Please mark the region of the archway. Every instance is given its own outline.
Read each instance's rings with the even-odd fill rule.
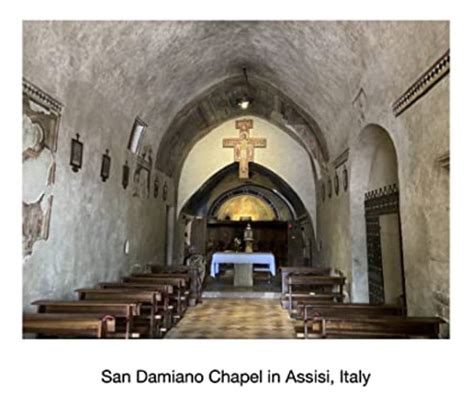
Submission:
[[[403,267],[403,255],[399,209],[398,182],[398,161],[395,147],[389,134],[385,129],[377,125],[372,124],[367,126],[362,130],[352,152],[350,191],[351,225],[352,247],[352,283],[351,294],[353,302],[394,303],[405,303],[405,285]]]
[[[255,234],[256,244],[254,248],[258,251],[273,251],[279,265],[310,265],[314,260],[315,234],[310,216],[302,201],[293,189],[281,178],[269,169],[254,163],[250,163],[250,179],[243,184],[238,180],[238,164],[234,163],[225,167],[206,181],[185,204],[179,214],[178,223],[179,232],[176,247],[182,253],[178,261],[182,261],[186,255],[185,249],[191,245],[194,253],[206,255],[209,260],[213,252],[233,248],[232,243],[235,237],[241,238],[249,219]],[[269,218],[231,218],[220,218],[219,214],[228,201],[232,201],[235,197],[256,198],[267,206],[269,211]]]
[[[260,77],[254,76],[250,77],[252,103],[245,112],[235,103],[246,87],[241,76],[234,76],[226,79],[208,88],[183,107],[173,119],[162,138],[155,160],[157,169],[178,180],[184,163],[195,144],[224,122],[241,117],[244,112],[249,115],[257,117],[270,123],[298,142],[311,158],[312,171],[318,178],[326,169],[329,156],[329,152],[325,136],[317,122],[293,100],[286,94]]]

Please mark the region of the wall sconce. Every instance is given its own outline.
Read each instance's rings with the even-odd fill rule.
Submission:
[[[106,149],[106,153],[102,155],[102,161],[100,175],[102,179],[103,183],[104,182],[108,179],[110,174],[111,158],[109,155],[109,151],[110,150]]]
[[[71,139],[71,145],[70,166],[71,164],[73,172],[78,172],[79,168],[80,170],[82,166],[83,154],[83,143],[79,141],[80,135],[76,133],[76,139]]]
[[[122,185],[125,190],[128,186],[129,180],[130,169],[128,165],[128,161],[126,161],[122,169]]]

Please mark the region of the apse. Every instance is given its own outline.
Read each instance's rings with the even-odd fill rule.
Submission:
[[[185,256],[184,248],[191,246],[195,253],[211,256],[215,251],[232,249],[234,239],[243,237],[245,227],[250,224],[255,233],[256,242],[254,248],[258,251],[273,251],[280,265],[311,263],[314,259],[315,238],[310,216],[302,201],[290,185],[269,169],[257,163],[250,163],[250,178],[243,183],[238,179],[239,167],[236,162],[223,168],[209,179],[190,198],[180,212],[178,218],[178,240],[174,248]]]

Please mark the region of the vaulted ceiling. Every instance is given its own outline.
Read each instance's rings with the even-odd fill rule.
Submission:
[[[161,168],[170,174],[179,169],[180,164],[170,163],[184,159],[187,149],[181,145],[195,142],[206,130],[201,128],[200,136],[179,129],[184,125],[181,118],[194,108],[214,89],[222,84],[221,93],[231,94],[230,82],[241,86],[242,67],[247,67],[250,83],[263,83],[259,88],[273,89],[308,122],[315,138],[314,158],[323,160],[340,152],[347,130],[341,123],[349,120],[353,99],[362,84],[369,86],[366,73],[381,74],[374,81],[391,83],[388,89],[376,88],[387,92],[389,97],[402,91],[419,73],[418,61],[423,66],[439,57],[436,42],[446,37],[447,23],[434,22],[416,23],[378,22],[286,21],[212,21],[46,22],[24,22],[24,71],[47,77],[49,68],[57,71],[58,80],[49,86],[54,94],[60,94],[67,78],[93,83],[107,99],[112,99],[125,109],[135,111],[146,119],[157,142],[170,134],[182,136],[184,140],[165,150],[162,156],[173,156]],[[232,115],[232,111],[207,123],[210,128],[221,118],[226,119]],[[402,57],[418,63],[400,63]],[[407,78],[405,86],[402,76]]]

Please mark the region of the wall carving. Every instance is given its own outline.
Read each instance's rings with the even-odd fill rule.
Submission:
[[[45,240],[49,239],[49,233],[53,201],[53,188],[56,176],[56,165],[55,158],[57,147],[57,143],[62,105],[52,97],[27,80],[23,78],[23,145],[22,149],[23,167],[23,221],[22,225],[23,241],[23,257],[33,254],[33,245],[40,240]]]
[[[392,109],[395,115],[398,116],[426,94],[430,89],[449,73],[450,67],[450,49],[445,54],[438,59],[431,67],[416,80],[414,84],[409,87],[392,105]]]

